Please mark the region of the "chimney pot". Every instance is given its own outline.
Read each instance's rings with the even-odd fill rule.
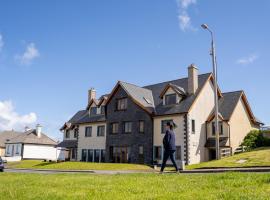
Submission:
[[[195,64],[191,64],[188,68],[188,93],[191,94],[195,94],[198,88],[198,69]]]
[[[36,127],[36,133],[38,138],[42,137],[41,136],[41,134],[42,126],[40,124],[37,124]]]
[[[89,104],[92,99],[96,99],[96,90],[93,88],[91,88],[88,92],[88,102]]]

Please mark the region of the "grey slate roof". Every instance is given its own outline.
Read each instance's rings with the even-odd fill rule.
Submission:
[[[154,103],[153,94],[152,96],[152,91],[146,88],[144,88],[137,86],[133,84],[128,83],[120,81],[119,83],[126,92],[130,95],[140,104],[146,108],[149,109],[150,112],[153,112],[155,107]]]
[[[77,124],[87,123],[100,122],[104,122],[106,120],[105,115],[98,115],[90,116],[88,111],[86,111],[84,115],[78,120],[74,123]]]
[[[222,116],[224,119],[225,120],[229,120],[239,100],[240,99],[243,92],[244,91],[236,91],[234,92],[222,93],[223,97],[219,99],[219,111]]]
[[[6,142],[6,144],[15,143],[32,144],[52,145],[56,145],[57,143],[57,142],[50,138],[46,135],[43,133],[41,133],[41,137],[39,139],[37,136],[36,131],[37,130],[33,129],[26,132],[22,133]]]
[[[163,106],[163,103],[161,97],[160,99],[160,95],[162,91],[168,84],[172,84],[182,88],[186,91],[188,90],[188,78],[184,78],[166,82],[156,84],[143,87],[150,90],[151,90],[153,95],[155,106],[156,115],[166,115],[180,113],[184,113],[188,112],[191,106],[204,85],[208,79],[211,75],[211,73],[206,73],[208,74],[202,74],[198,76],[198,88],[195,94],[193,95],[189,95],[185,98],[178,104],[174,105]]]
[[[21,132],[17,132],[12,130],[13,131],[5,131],[0,133],[0,147],[4,147],[3,148],[5,147],[5,143],[11,139],[19,135],[20,133],[21,135]]]
[[[77,146],[77,141],[75,140],[65,140],[61,142],[57,145],[57,147],[72,148],[76,148]]]

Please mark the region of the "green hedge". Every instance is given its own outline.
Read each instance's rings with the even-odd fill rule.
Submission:
[[[256,148],[266,146],[270,146],[270,139],[263,136],[264,133],[266,133],[266,131],[257,130],[254,130],[250,131],[244,139],[244,140],[241,145],[241,146],[245,146],[247,150],[251,150]]]

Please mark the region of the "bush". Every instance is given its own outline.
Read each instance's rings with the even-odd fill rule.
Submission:
[[[244,140],[241,145],[241,146],[245,146],[247,150],[251,150],[256,148],[266,146],[270,146],[270,139],[263,136],[264,131],[257,130],[253,130],[249,132],[244,139]]]

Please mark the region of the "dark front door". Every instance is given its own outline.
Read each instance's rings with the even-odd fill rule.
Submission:
[[[214,149],[209,149],[209,160],[215,160],[216,158],[216,150]]]

